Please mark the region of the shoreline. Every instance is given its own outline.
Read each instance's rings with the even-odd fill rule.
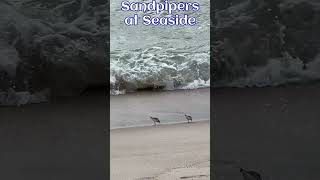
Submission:
[[[156,127],[153,125],[148,124],[150,125],[145,124],[147,125],[133,126],[118,127],[110,128],[110,131],[112,131],[124,129],[139,128],[143,128]],[[155,125],[157,126],[165,126],[178,125],[183,124],[188,122],[183,122],[177,121],[179,122],[175,122],[165,123]],[[197,119],[199,120],[194,120],[190,123],[197,123],[206,122],[206,121],[210,122],[210,120],[208,119]]]
[[[110,94],[110,97],[116,96],[114,97],[121,96],[132,95],[144,93],[158,93],[175,92],[179,92],[192,91],[205,89],[209,89],[212,87],[208,86],[210,87],[202,87],[190,89],[180,89],[182,88],[178,89],[160,89],[140,90],[126,92],[123,94],[119,93],[121,94]]]
[[[210,120],[206,119],[202,120],[195,120],[189,123],[185,122],[176,122],[161,124],[157,124],[156,126],[152,125],[139,126],[125,127],[118,128],[112,129],[109,130],[112,132],[118,131],[125,130],[123,131],[128,130],[142,130],[148,128],[146,129],[151,128],[157,128],[157,127],[161,128],[165,128],[171,126],[180,126],[186,124],[197,124],[206,123],[210,124]]]
[[[153,125],[153,123],[150,119],[150,116],[159,118],[162,124],[169,124],[182,122],[186,122],[185,114],[191,115],[194,120],[204,120],[210,119],[210,88],[204,89],[187,90],[175,91],[164,91],[160,92],[156,91],[138,92],[130,94],[117,96],[110,96],[110,128],[115,129],[129,127],[144,126]]]
[[[53,179],[65,180],[76,179],[80,180],[85,179],[106,179],[106,171],[105,167],[108,156],[109,144],[104,130],[109,128],[107,108],[107,99],[103,92],[88,93],[80,98],[70,98],[58,100],[53,103],[35,104],[18,107],[0,107],[0,140],[2,144],[0,152],[1,155],[0,168],[5,170],[1,174],[2,179],[10,179],[15,180],[24,179],[41,180],[50,178]]]

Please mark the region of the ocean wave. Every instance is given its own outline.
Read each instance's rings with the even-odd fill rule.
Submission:
[[[235,3],[227,3],[221,0],[216,2],[216,6],[213,24],[213,62],[213,74],[212,83],[214,87],[258,87],[275,86],[291,84],[298,84],[313,83],[320,80],[320,57],[318,32],[320,27],[319,21],[317,21],[320,17],[320,4],[315,1],[301,0],[297,1],[293,0],[277,1],[260,1],[242,0]]]
[[[105,36],[108,32],[107,23],[110,15],[106,12],[108,2],[88,1],[75,1],[71,0],[61,1],[25,0],[18,1],[14,0],[0,0],[0,7],[0,105],[21,105],[33,103],[43,102],[48,100],[49,95],[41,95],[45,89],[50,89],[50,93],[52,97],[61,96],[78,96],[83,92],[91,87],[106,86],[108,82],[107,77],[106,65],[108,62],[107,45],[105,41]]]
[[[6,91],[7,92],[0,91],[0,106],[20,106],[28,104],[41,103],[48,102],[49,98],[49,91],[48,89],[32,94],[30,92],[26,91],[23,91],[17,92],[13,89],[11,88]]]
[[[166,90],[198,88],[207,86],[210,78],[210,58],[209,52],[195,52],[172,48],[151,47],[146,49],[139,49],[128,51],[119,51],[111,54],[110,82],[111,88],[110,93],[114,95],[135,91],[141,89],[162,89]]]
[[[320,56],[318,56],[312,61],[305,66],[299,58],[294,58],[287,54],[285,57],[279,58],[269,59],[266,65],[254,67],[242,67],[242,73],[238,74],[245,74],[244,76],[239,75],[239,77],[232,80],[218,81],[213,83],[215,87],[240,87],[238,88],[247,87],[260,87],[275,86],[293,84],[312,83],[320,80]],[[241,67],[241,64],[237,65]]]

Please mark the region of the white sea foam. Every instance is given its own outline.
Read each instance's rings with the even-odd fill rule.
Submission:
[[[190,89],[205,88],[210,87],[210,80],[204,81],[206,80],[199,79],[198,80],[194,80],[194,81],[181,88],[182,89]]]
[[[11,88],[6,92],[1,92],[0,90],[0,106],[20,106],[28,104],[36,103],[40,103],[47,102],[48,100],[49,91],[47,89],[40,92],[34,93],[36,94],[32,94],[29,92],[25,91],[17,92]]]
[[[123,51],[111,54],[111,77],[110,75],[111,91],[112,94],[122,94],[126,91],[134,91],[138,89],[151,88],[161,88],[166,90],[170,90],[184,88],[199,88],[207,86],[209,80],[210,68],[209,52],[199,52],[195,53],[187,52],[171,51],[174,49],[165,49],[153,47],[148,49],[139,49],[132,51]]]
[[[293,58],[290,56],[286,56],[282,58],[270,59],[266,65],[258,67],[246,69],[247,75],[244,77],[236,79],[230,82],[223,82],[219,84],[213,85],[216,86],[239,87],[257,87],[276,86],[294,83],[305,83],[319,81],[320,79],[320,56],[316,57],[314,61],[310,62],[304,70],[303,65],[301,60],[297,58]]]
[[[200,0],[201,12],[181,12],[189,14],[192,13],[192,16],[197,17],[198,23],[196,26],[186,26],[182,27],[176,26],[145,26],[141,24],[137,26],[125,26],[122,19],[135,13],[131,12],[124,12],[119,10],[120,3],[116,1],[111,2],[111,29],[110,37],[111,41],[110,80],[111,89],[110,94],[121,94],[139,89],[152,88],[160,88],[166,90],[171,90],[185,88],[200,88],[206,86],[204,82],[209,81],[210,77],[210,34],[210,21],[209,12],[210,6],[210,1]],[[163,13],[158,16],[167,16]]]

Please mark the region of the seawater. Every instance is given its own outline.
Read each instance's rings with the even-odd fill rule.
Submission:
[[[121,1],[111,1],[110,10],[110,22],[111,26],[110,39],[111,55],[110,66],[110,76],[111,94],[115,95],[147,88],[155,88],[159,87],[164,90],[187,89],[193,89],[209,87],[210,81],[210,1],[206,0],[191,1],[192,2],[198,2],[200,6],[200,11],[181,11],[170,14],[163,12],[158,14],[152,11],[146,12],[137,12],[121,11]],[[141,23],[135,26],[129,26],[124,24],[124,17],[132,16],[137,13],[139,16],[148,15],[154,17],[168,17],[177,14],[181,15],[184,14],[197,18],[197,24],[193,26],[146,26]]]

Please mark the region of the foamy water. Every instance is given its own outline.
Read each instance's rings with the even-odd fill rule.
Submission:
[[[260,87],[284,85],[293,83],[298,84],[304,84],[320,80],[320,68],[319,64],[320,60],[319,48],[317,48],[319,43],[316,36],[312,36],[318,27],[318,23],[312,23],[312,18],[308,19],[312,28],[308,28],[304,23],[293,25],[289,19],[293,21],[295,16],[298,17],[302,16],[307,12],[314,13],[314,19],[318,18],[319,4],[314,1],[301,0],[271,1],[273,2],[244,0],[228,4],[225,8],[216,8],[213,29],[215,35],[213,43],[213,64],[214,70],[212,71],[214,78],[213,87]],[[298,32],[307,36],[298,36],[293,38],[293,33]],[[287,17],[286,12],[296,12],[291,15]],[[263,10],[268,8],[268,13]],[[221,5],[223,1],[216,3]],[[273,31],[271,27],[277,27]]]
[[[199,0],[200,8],[200,12],[183,12],[198,18],[198,22],[196,26],[161,26],[147,26],[141,25],[129,27],[123,24],[123,17],[135,14],[131,12],[122,12],[120,9],[122,4],[118,1],[112,1],[110,6],[111,14],[111,31],[110,35],[111,39],[111,70],[110,74],[111,94],[122,94],[128,91],[134,91],[138,89],[151,88],[155,88],[159,87],[166,90],[181,89],[193,89],[205,87],[209,87],[210,77],[210,36],[209,32],[210,28],[210,19],[209,14],[210,2],[206,0]],[[168,16],[166,13],[162,13],[158,16]],[[155,15],[155,12],[148,12],[149,15]]]
[[[257,87],[276,86],[294,83],[298,84],[305,83],[312,83],[320,80],[320,56],[316,57],[314,61],[310,62],[307,69],[302,69],[302,64],[300,59],[289,56],[286,56],[281,58],[269,59],[267,64],[258,67],[254,67],[243,69],[247,74],[244,78],[240,76],[230,81],[231,80],[216,82],[214,82],[214,87]],[[244,65],[240,63],[238,67],[230,67],[231,71],[238,68]]]

